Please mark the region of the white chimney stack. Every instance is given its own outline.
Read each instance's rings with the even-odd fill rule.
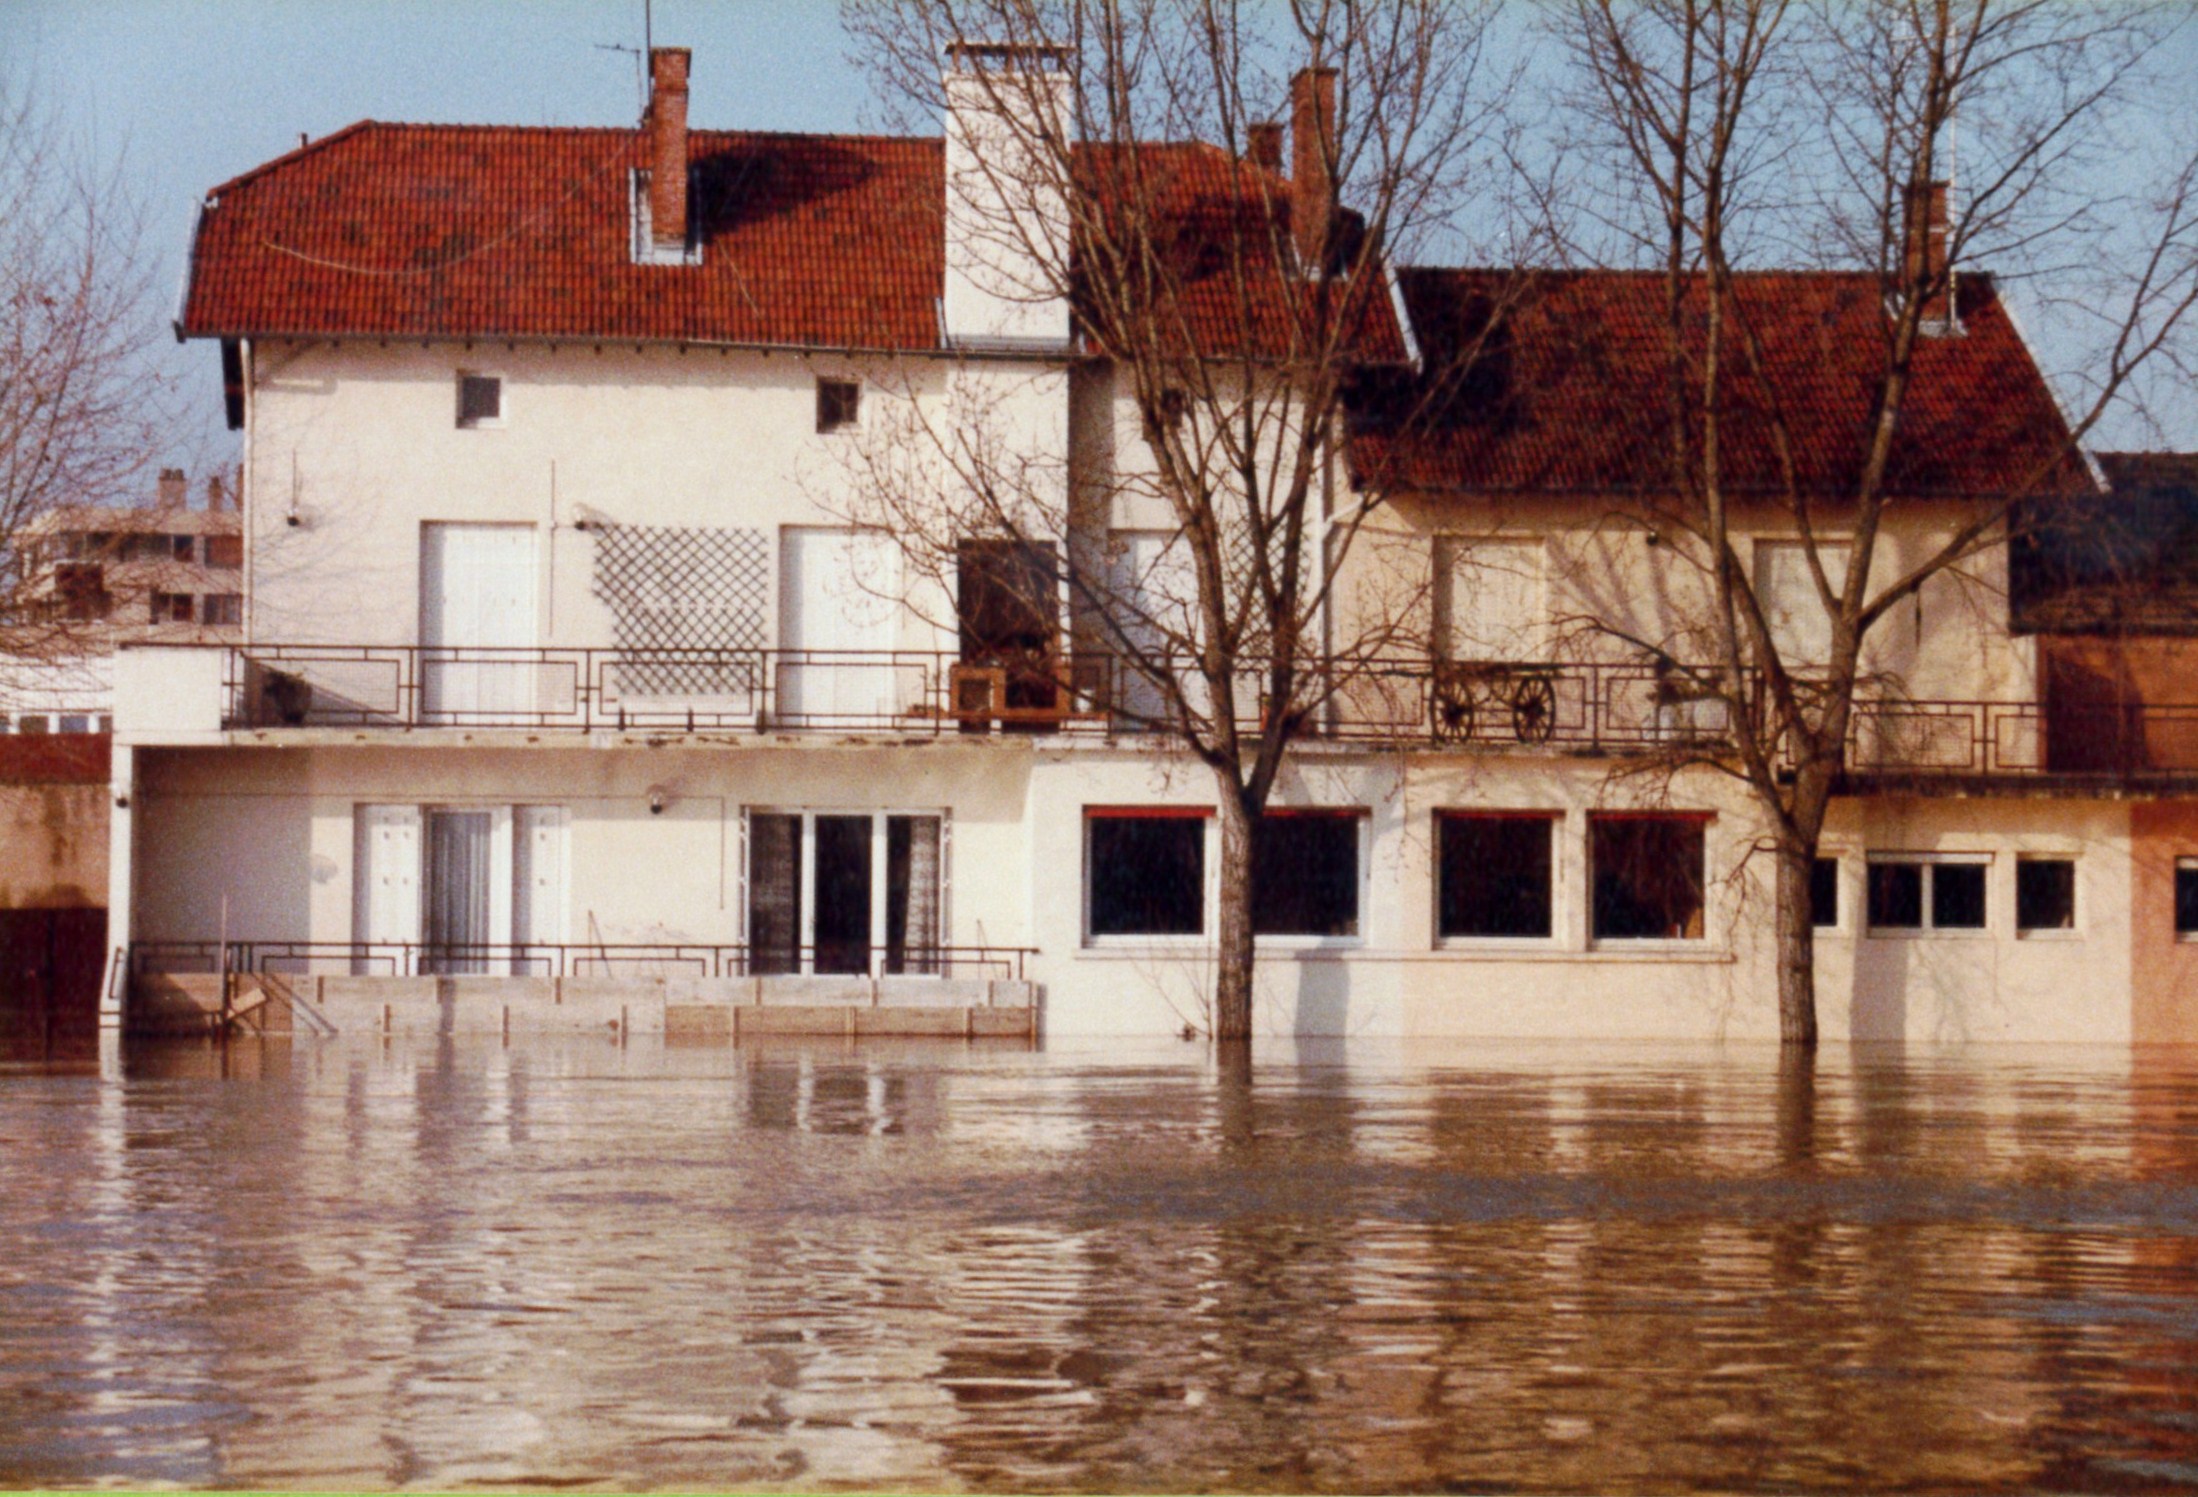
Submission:
[[[1054,348],[1066,345],[1072,332],[1066,287],[1070,229],[1066,178],[1072,126],[1070,56],[1064,48],[1019,45],[949,47],[945,87],[945,239],[944,336],[949,345]]]

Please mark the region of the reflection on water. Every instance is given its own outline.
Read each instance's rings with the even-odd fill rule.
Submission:
[[[621,1049],[593,1040],[521,1046],[349,1043],[133,1051],[127,1070],[0,1073],[0,1485],[69,1484],[1289,1489],[2144,1488],[2198,1487],[2198,1071],[2121,1052],[1828,1053],[1814,1069],[1781,1068],[1774,1050],[1268,1048],[1252,1076],[1216,1069],[1204,1053],[873,1047]]]

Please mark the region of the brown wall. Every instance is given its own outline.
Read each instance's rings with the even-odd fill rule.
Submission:
[[[103,908],[107,901],[109,816],[109,740],[102,735],[0,737],[0,910]]]
[[[2198,683],[2198,640],[2174,638],[2041,638],[2040,685],[2046,713],[2049,768],[2076,772],[2154,769],[2198,769]]]
[[[2198,803],[2166,801],[2132,804],[2132,1038],[2134,1043],[2198,1043],[2198,941],[2178,941],[2174,928],[2174,877],[2177,856],[2198,856]]]

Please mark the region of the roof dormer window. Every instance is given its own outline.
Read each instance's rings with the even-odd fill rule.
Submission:
[[[631,251],[634,264],[695,266],[702,264],[702,249],[697,226],[698,214],[687,212],[684,238],[661,242],[654,233],[652,202],[652,173],[648,170],[635,170],[632,174],[630,198]],[[691,203],[697,199],[696,171],[690,166],[688,170],[689,187],[687,201]]]

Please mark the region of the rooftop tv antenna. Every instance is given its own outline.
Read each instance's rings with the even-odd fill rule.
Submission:
[[[643,0],[644,44],[640,49],[617,43],[594,43],[596,49],[626,54],[635,59],[637,93],[640,110],[645,113],[649,100],[648,58],[653,48],[653,0]]]

